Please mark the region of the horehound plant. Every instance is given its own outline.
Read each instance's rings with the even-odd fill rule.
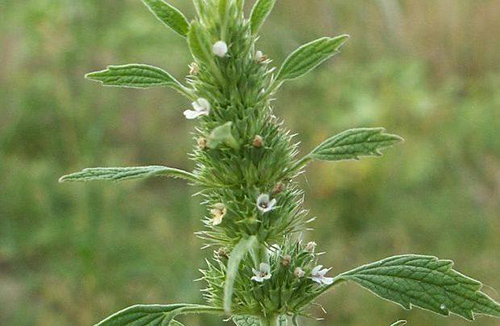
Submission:
[[[430,256],[412,255],[395,256],[348,271],[333,277],[326,276],[330,270],[319,263],[315,242],[304,243],[300,240],[307,222],[306,211],[302,208],[303,194],[294,180],[312,160],[332,161],[355,160],[365,156],[380,156],[380,150],[402,141],[400,137],[386,133],[383,128],[365,128],[348,130],[326,140],[305,156],[297,159],[297,145],[280,120],[273,115],[270,103],[284,82],[300,77],[337,53],[349,36],[323,37],[300,47],[286,58],[278,71],[271,67],[271,60],[256,47],[259,29],[272,10],[276,0],[257,0],[247,19],[244,10],[244,0],[194,0],[197,18],[189,22],[181,12],[162,0],[142,0],[154,15],[169,28],[186,39],[194,59],[185,86],[164,70],[155,67],[139,64],[111,66],[104,70],[88,74],[87,78],[109,86],[140,88],[167,86],[178,91],[192,102],[192,108],[184,111],[185,118],[197,123],[195,131],[196,145],[191,157],[196,167],[193,172],[162,166],[122,168],[92,168],[62,177],[60,181],[124,180],[164,176],[184,179],[202,189],[199,193],[208,214],[203,220],[206,230],[197,234],[216,250],[202,273],[207,286],[203,293],[208,304],[136,305],[119,312],[97,324],[104,326],[183,325],[176,319],[185,314],[216,314],[232,320],[238,326],[299,324],[299,317],[309,317],[308,309],[319,296],[345,282],[354,282],[383,298],[409,309],[415,306],[446,316],[455,314],[471,321],[478,314],[500,317],[500,305],[481,291],[482,284],[455,271],[451,261]]]

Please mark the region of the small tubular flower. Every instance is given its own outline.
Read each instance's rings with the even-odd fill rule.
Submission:
[[[317,283],[321,285],[328,285],[332,284],[334,279],[330,277],[325,277],[325,274],[332,268],[328,269],[323,269],[323,265],[318,265],[312,270],[311,274],[310,279]]]
[[[268,280],[272,277],[270,265],[265,263],[261,263],[259,267],[259,270],[253,269],[252,270],[254,274],[254,276],[250,279],[257,282],[262,283],[266,280]]]
[[[213,49],[213,51],[214,55],[219,56],[217,57],[223,58],[227,55],[228,51],[228,47],[226,43],[223,41],[218,41],[214,44]]]
[[[274,199],[270,200],[270,196],[267,194],[261,194],[257,199],[257,206],[259,210],[263,213],[269,212],[270,211],[274,209],[276,204],[276,199]]]
[[[192,106],[194,110],[186,110],[185,109],[184,114],[187,119],[195,119],[203,115],[208,116],[210,112],[211,108],[209,101],[204,98],[199,98],[198,100],[192,103]]]

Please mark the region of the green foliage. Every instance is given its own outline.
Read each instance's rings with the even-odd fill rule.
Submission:
[[[244,18],[243,3],[229,0],[208,1],[194,0],[199,18],[189,25],[180,12],[162,1],[144,1],[158,18],[186,38],[196,63],[192,65],[186,88],[160,68],[141,65],[113,66],[104,71],[88,74],[88,78],[99,81],[106,85],[144,88],[152,86],[169,85],[193,100],[194,111],[185,111],[186,118],[199,120],[195,133],[198,145],[191,157],[196,162],[196,171],[192,173],[164,167],[86,169],[79,173],[63,177],[62,181],[121,180],[161,175],[180,177],[193,181],[204,187],[200,193],[209,212],[204,221],[208,230],[198,234],[216,248],[214,259],[202,273],[208,287],[205,296],[212,306],[186,305],[164,306],[133,306],[103,321],[102,325],[125,325],[140,322],[169,325],[179,313],[208,312],[254,316],[262,326],[287,325],[285,314],[293,316],[297,326],[297,316],[305,316],[314,299],[337,284],[346,281],[354,281],[383,297],[409,308],[414,305],[446,315],[454,313],[473,320],[475,314],[498,315],[498,305],[480,291],[481,284],[452,270],[451,262],[424,256],[396,257],[356,269],[333,278],[326,276],[330,269],[319,265],[314,242],[304,246],[296,234],[304,232],[306,211],[302,209],[302,194],[294,180],[310,159],[333,161],[358,158],[362,156],[380,156],[380,150],[402,140],[399,136],[387,134],[380,128],[350,130],[326,140],[308,155],[300,159],[295,158],[297,151],[289,132],[273,114],[270,103],[282,82],[303,76],[337,53],[349,36],[325,37],[300,47],[287,58],[274,78],[274,69],[262,53],[255,50],[256,33],[274,6],[274,1],[257,1],[248,20]],[[242,318],[239,323],[252,322],[252,318]],[[199,109],[201,102],[211,103]]]
[[[145,4],[158,19],[178,34],[184,37],[186,37],[189,30],[189,23],[185,16],[177,9],[169,4],[162,0],[142,0]]]
[[[308,155],[312,158],[325,161],[356,160],[363,156],[381,156],[380,150],[391,146],[403,140],[401,137],[385,133],[385,128],[361,128],[348,130],[332,137],[322,143]]]
[[[183,86],[173,77],[165,71],[159,68],[142,64],[127,64],[129,65],[109,66],[104,70],[90,73],[86,75],[86,78],[91,80],[100,82],[106,86],[137,88],[148,88],[158,86],[169,86],[178,90],[183,90]]]
[[[250,18],[251,26],[251,30],[253,34],[257,34],[259,30],[273,9],[276,2],[276,0],[257,0],[251,12]]]
[[[234,149],[239,149],[240,146],[232,134],[232,121],[227,123],[215,128],[210,134],[207,140],[208,142],[207,144],[210,149],[215,149],[222,145],[226,145]]]
[[[440,260],[433,256],[404,255],[389,258],[373,263],[362,266],[346,273],[341,274],[337,279],[352,281],[371,291],[382,298],[399,304],[406,309],[410,309],[415,306],[446,316],[452,313],[469,320],[474,320],[475,315],[486,315],[500,317],[500,305],[481,291],[482,283],[461,274],[453,269],[453,262],[448,260]]]
[[[197,180],[196,176],[188,172],[174,168],[170,168],[163,166],[146,166],[144,167],[96,168],[88,168],[76,173],[71,174],[61,177],[59,181],[62,182],[77,182],[100,181],[116,181],[114,182],[136,179],[165,176],[167,177],[180,178],[193,181]]]
[[[254,236],[247,238],[242,240],[236,245],[231,253],[227,266],[227,271],[224,288],[224,309],[227,313],[231,313],[232,299],[234,287],[234,283],[240,268],[240,264],[242,260],[249,252],[256,243],[258,239]]]
[[[201,305],[183,304],[173,304],[171,305],[136,305],[125,309],[114,314],[97,324],[96,326],[154,326],[183,325],[180,323],[173,320],[179,315],[192,314],[199,314],[203,313],[216,314],[220,314],[222,310],[215,308]]]
[[[281,67],[275,79],[280,82],[283,81],[295,79],[309,72],[331,57],[338,53],[339,48],[346,42],[349,37],[348,35],[342,35],[334,38],[328,37],[324,37],[304,45],[299,48],[289,55]]]
[[[232,319],[237,326],[260,326],[260,322],[258,318],[253,316],[247,315],[237,315],[232,317]]]
[[[208,36],[204,28],[200,24],[200,23],[194,20],[191,25],[188,35],[188,41],[191,52],[195,59],[203,63],[209,63],[213,62],[212,45]]]

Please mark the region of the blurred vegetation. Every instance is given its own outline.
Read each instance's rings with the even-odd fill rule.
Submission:
[[[191,233],[202,228],[200,217],[204,214],[192,189],[182,181],[156,180],[118,184],[57,184],[58,176],[86,167],[163,164],[176,167],[193,168],[186,154],[194,146],[190,133],[193,126],[181,113],[190,104],[173,91],[106,89],[85,81],[82,74],[112,64],[139,62],[157,65],[180,77],[186,74],[190,60],[184,41],[158,23],[138,0],[0,0],[0,320],[2,325],[90,325],[120,308],[136,303],[200,302],[201,282],[193,282],[211,250],[199,251],[203,243]],[[389,0],[367,1],[333,0],[281,0],[263,31],[260,46],[278,65],[287,53],[299,45],[320,36],[348,33],[353,37],[341,55],[307,77],[287,85],[276,101],[276,112],[298,136],[303,153],[331,134],[353,127],[382,126],[406,138],[406,143],[388,151],[383,158],[336,164],[313,163],[301,180],[306,190],[306,205],[318,219],[311,225],[316,230],[303,236],[316,240],[327,253],[325,259],[337,273],[393,254],[408,253],[432,254],[455,260],[458,269],[500,290],[500,67],[500,2],[496,0]],[[320,303],[330,312],[325,316],[319,308],[314,314],[327,320],[321,324],[311,321],[305,325],[388,325],[399,318],[409,319],[411,325],[469,325],[456,317],[447,319],[417,310],[410,313],[379,299],[351,284],[322,297]],[[188,325],[220,325],[215,318],[195,317],[186,321]],[[192,16],[190,1],[173,0],[169,1]],[[499,321],[480,317],[476,325],[500,325]],[[500,295],[489,287],[485,290],[498,300]]]

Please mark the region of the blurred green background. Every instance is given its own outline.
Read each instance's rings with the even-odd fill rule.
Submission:
[[[192,233],[203,228],[200,219],[204,213],[192,188],[177,180],[153,180],[115,184],[57,184],[59,176],[85,167],[160,164],[191,169],[193,165],[186,153],[192,149],[191,124],[181,113],[190,104],[174,91],[159,89],[142,91],[104,88],[84,80],[82,75],[110,64],[147,63],[163,67],[182,80],[190,60],[185,41],[159,24],[138,0],[0,0],[0,324],[5,326],[90,325],[121,308],[136,303],[201,302],[198,268],[204,267],[203,258],[211,254]],[[500,42],[500,2],[496,0],[389,0],[367,1],[337,0],[281,0],[264,29],[259,47],[278,64],[297,46],[321,36],[349,33],[352,37],[342,54],[302,79],[286,85],[276,101],[276,114],[284,118],[288,127],[299,134],[303,154],[326,137],[352,127],[381,126],[404,137],[407,143],[387,151],[383,158],[336,164],[313,163],[300,181],[306,190],[306,205],[318,219],[311,225],[316,231],[304,235],[328,252],[322,260],[337,273],[393,254],[408,253],[432,254],[455,261],[458,269],[500,290]],[[315,308],[313,315],[327,319],[322,323],[304,321],[303,325],[388,325],[399,318],[409,319],[411,325],[469,325],[457,317],[445,318],[418,310],[407,312],[353,285],[345,285],[319,300],[329,314]],[[185,318],[186,325],[221,326],[217,319],[206,317]],[[192,17],[191,1],[173,0],[169,1]],[[500,325],[499,321],[480,317],[476,325]],[[498,300],[500,294],[487,286],[484,290]]]

